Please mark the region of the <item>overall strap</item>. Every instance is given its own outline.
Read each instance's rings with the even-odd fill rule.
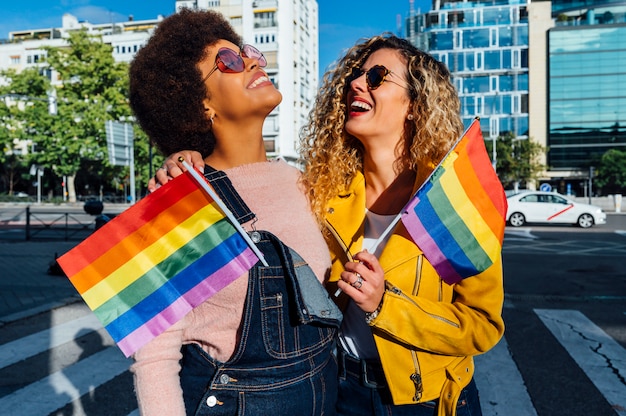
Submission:
[[[239,223],[242,224],[247,222],[255,218],[255,214],[251,211],[244,201],[234,188],[230,180],[225,172],[217,170],[210,166],[205,165],[204,172],[204,176],[212,186],[218,195],[233,214]]]

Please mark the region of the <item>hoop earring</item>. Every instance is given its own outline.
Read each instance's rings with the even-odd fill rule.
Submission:
[[[407,117],[408,120],[413,120],[414,118],[413,114],[409,114]]]

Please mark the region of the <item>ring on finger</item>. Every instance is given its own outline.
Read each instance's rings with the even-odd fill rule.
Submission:
[[[363,279],[361,275],[357,272],[355,272],[356,280],[355,282],[351,283],[351,287],[352,285],[355,289],[359,289],[362,287]]]

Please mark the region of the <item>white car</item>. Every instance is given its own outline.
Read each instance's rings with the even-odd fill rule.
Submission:
[[[561,195],[553,192],[531,191],[526,191],[507,197],[508,207],[506,220],[511,226],[518,227],[528,223],[565,224],[574,224],[584,228],[588,228],[594,225],[606,223],[606,214],[601,208],[597,206],[579,203],[572,201]]]

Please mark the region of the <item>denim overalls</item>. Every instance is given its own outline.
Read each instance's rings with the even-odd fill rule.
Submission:
[[[187,414],[199,416],[230,415],[279,416],[334,415],[338,386],[337,363],[332,353],[335,347],[336,333],[341,321],[341,314],[304,260],[268,231],[254,232],[260,241],[256,244],[270,266],[266,267],[259,262],[249,271],[249,281],[243,315],[240,340],[231,359],[225,363],[215,360],[195,344],[183,345],[180,377]],[[234,189],[224,173],[207,167],[205,175],[225,203],[242,224],[255,217]]]

